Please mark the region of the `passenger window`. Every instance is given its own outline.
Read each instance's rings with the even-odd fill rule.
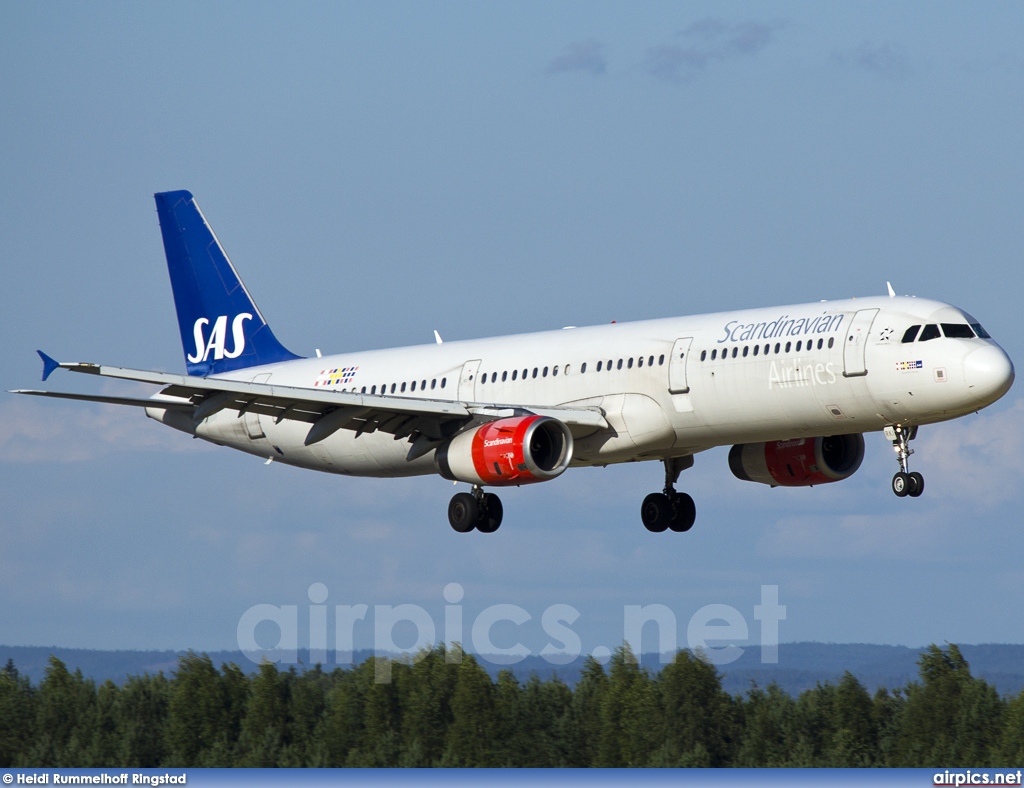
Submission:
[[[943,323],[941,326],[943,334],[948,338],[974,338],[974,333],[968,324],[957,324]]]
[[[495,383],[497,379],[497,373],[496,371],[491,374],[491,383]]]
[[[817,344],[817,349],[820,350],[823,348],[823,339],[819,338]]]
[[[426,389],[426,380],[423,380],[422,379],[420,389],[421,387],[421,391],[425,391]]]
[[[503,383],[507,381],[507,375],[508,375],[507,371],[503,371],[501,379]]]
[[[921,324],[910,326],[905,332],[901,341],[903,343],[910,343],[914,342],[921,327]]]
[[[785,353],[789,353],[791,349],[791,342],[787,342],[785,345]]]
[[[446,378],[443,377],[441,380],[441,387],[442,389],[445,388],[446,382]]]
[[[366,392],[366,388],[367,387],[363,386],[360,393],[365,394]]]
[[[828,347],[829,349],[833,348],[834,344],[834,337],[830,337],[828,341]]]
[[[587,364],[588,363],[584,362],[581,365],[581,371],[580,369],[581,374],[585,374],[587,368]]]
[[[570,374],[571,365],[567,364],[566,364],[563,369],[563,375],[567,375]],[[557,367],[556,369],[556,375],[557,373]]]
[[[663,354],[659,356],[659,358],[658,362],[659,366],[663,365],[664,361],[664,356]]]
[[[533,368],[533,371],[532,376],[535,380],[538,376],[538,368]]]
[[[738,353],[738,347],[733,347],[732,350],[732,358],[736,358]]]
[[[546,365],[543,369],[542,376],[546,378],[548,375],[549,368]]]
[[[975,323],[970,325],[979,338],[986,339],[990,339],[991,337],[987,331],[982,327],[980,323]]]
[[[800,352],[801,350],[802,345],[802,341],[798,341],[795,348],[796,352]]]
[[[480,382],[482,385],[487,383],[488,381],[488,375],[489,374],[485,373],[480,377]]]
[[[512,373],[512,379],[514,382],[517,378],[518,370],[513,370]]]
[[[917,341],[928,341],[941,336],[938,325],[934,324],[928,324],[924,326]]]
[[[619,359],[617,365],[617,369],[620,370],[622,369],[623,365],[623,360],[621,359]]]
[[[371,389],[371,394],[376,394],[376,385],[373,385]]]
[[[406,390],[406,384],[404,381],[401,385],[400,390],[401,393],[404,393]]]
[[[411,391],[415,391],[416,389],[416,381],[413,381],[411,385]]]
[[[436,379],[432,379],[431,384],[431,388],[432,390],[435,389],[436,385]]]
[[[392,383],[390,387],[390,391],[391,393],[395,393],[396,389],[396,384],[394,383]]]
[[[753,355],[756,356],[760,353],[759,352],[760,346],[756,344],[753,348]]]
[[[528,375],[528,369],[524,369],[522,375],[523,380],[527,379]]]
[[[711,355],[711,359],[713,362],[716,358],[717,354],[717,349],[713,349]]]
[[[597,371],[602,371],[602,366],[603,362],[602,361],[598,361],[597,364]]]
[[[638,356],[637,363],[638,368],[642,368],[643,367],[644,361],[643,357],[639,357]]]
[[[606,369],[607,371],[611,371],[613,366],[613,361],[609,358],[606,365]]]
[[[627,368],[630,369],[633,367],[633,359],[632,357],[627,360]]]
[[[701,357],[701,361],[705,361],[707,357],[707,353],[706,350],[702,350]]]
[[[774,350],[775,354],[779,354],[780,352],[781,346],[780,342],[775,344],[775,348]]]
[[[649,358],[648,363],[649,366],[653,366],[654,364],[654,357],[652,354]]]
[[[742,354],[744,358],[748,356],[749,347],[748,346],[744,346]]]

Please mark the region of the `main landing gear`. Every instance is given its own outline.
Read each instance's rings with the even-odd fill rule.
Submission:
[[[484,493],[480,485],[474,485],[470,493],[458,493],[453,496],[448,507],[448,515],[451,528],[460,533],[467,533],[475,529],[483,533],[494,533],[500,526],[503,515],[503,507],[497,495],[490,493]]]
[[[917,436],[917,426],[907,428],[898,424],[884,429],[886,437],[892,441],[901,470],[895,474],[892,480],[892,491],[899,497],[918,497],[924,492],[924,479],[922,474],[918,472],[908,472],[908,457],[915,452],[909,448],[909,442]]]
[[[641,507],[641,517],[644,525],[650,532],[663,532],[667,529],[677,532],[685,532],[691,529],[695,522],[696,514],[695,504],[691,496],[686,493],[677,492],[674,487],[681,471],[692,466],[693,462],[692,456],[665,459],[665,487],[663,492],[651,494],[645,497]]]

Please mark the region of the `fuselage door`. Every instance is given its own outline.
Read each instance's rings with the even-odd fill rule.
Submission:
[[[243,416],[245,427],[249,438],[254,440],[266,437],[260,419],[260,414],[247,410]],[[253,378],[252,382],[260,384],[265,383],[270,379],[272,373],[261,373]]]
[[[676,340],[671,353],[669,364],[669,392],[673,394],[684,394],[689,392],[686,369],[692,338],[688,337]]]
[[[478,359],[465,362],[460,377],[458,391],[459,400],[465,402],[475,402],[475,396],[476,378],[478,377],[481,360]]]
[[[848,330],[846,331],[844,345],[844,377],[862,376],[867,374],[865,355],[868,335],[872,324],[879,310],[880,309],[867,309],[856,312]]]

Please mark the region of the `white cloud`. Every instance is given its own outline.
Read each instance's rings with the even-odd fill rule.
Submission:
[[[1021,497],[1021,481],[1024,476],[1024,399],[1019,398],[1006,409],[967,416],[956,421],[921,428],[921,436],[916,442],[917,455],[928,470],[925,495],[938,494],[985,509]]]
[[[603,52],[603,45],[593,40],[589,40],[581,42],[569,44],[563,53],[550,61],[546,72],[550,74],[577,71],[589,72],[592,76],[600,76],[606,73],[607,62]]]
[[[924,510],[870,515],[858,515],[784,518],[767,527],[758,544],[758,555],[775,558],[822,558],[835,559],[838,555],[850,560],[864,558],[908,560],[929,560],[945,555],[948,542],[947,536],[956,533],[949,525],[948,516]]]
[[[188,451],[197,449],[200,442],[147,419],[141,408],[85,403],[70,403],[13,397],[0,403],[0,462],[77,462],[91,460],[116,452],[133,451]]]

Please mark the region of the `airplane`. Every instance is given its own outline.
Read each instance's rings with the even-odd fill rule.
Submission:
[[[727,462],[736,478],[776,487],[805,487],[845,480],[862,465],[865,433],[882,431],[894,448],[899,466],[890,486],[898,497],[920,497],[925,479],[907,466],[918,427],[961,417],[992,404],[1010,389],[1016,373],[1009,357],[973,316],[950,304],[923,298],[882,296],[556,330],[476,340],[443,342],[435,330],[433,344],[303,358],[280,345],[190,192],[170,190],[155,197],[186,363],[186,375],[55,360],[41,351],[44,382],[56,369],[163,386],[152,398],[138,398],[26,389],[12,393],[141,407],[149,418],[194,437],[293,466],[352,476],[393,477],[434,474],[471,487],[451,497],[448,520],[456,532],[496,532],[504,517],[500,498],[489,489],[551,481],[569,468],[655,460],[664,465],[664,488],[643,498],[640,521],[651,532],[688,532],[697,517],[692,496],[674,489],[681,472],[694,464],[694,455],[717,446],[731,446]]]

